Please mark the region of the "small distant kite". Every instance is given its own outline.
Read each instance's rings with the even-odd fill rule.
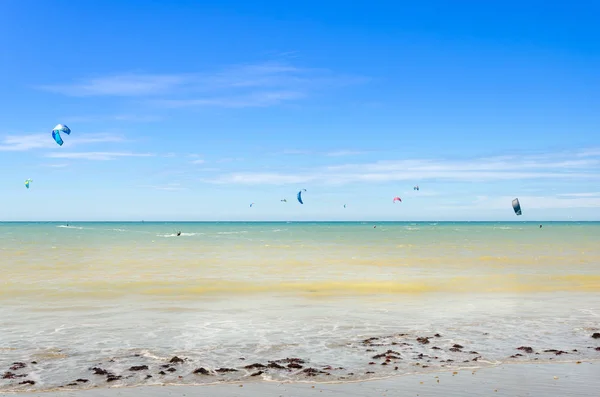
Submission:
[[[25,182],[25,186],[28,190],[30,187],[30,183],[34,181],[31,179],[26,179]]]
[[[516,199],[512,200],[512,206],[516,215],[518,216],[522,215],[522,212],[519,200],[517,199],[519,198],[514,198]]]
[[[52,136],[55,141],[58,145],[62,146],[64,142],[63,141],[60,134],[63,133],[70,135],[71,131],[68,126],[61,124],[57,124],[52,131]]]
[[[393,203],[398,202],[402,202],[401,198],[397,196],[395,198],[394,196]]]
[[[413,190],[418,191],[419,191],[419,186],[417,185],[413,187]]]
[[[279,201],[283,202],[287,202],[287,199],[282,199]]]
[[[343,207],[346,208],[346,204],[345,203]]]
[[[254,203],[252,203],[251,202],[250,207],[253,207]]]
[[[303,204],[302,196],[302,192],[306,192],[306,189],[304,189],[300,190],[297,194],[297,199],[300,204]]]

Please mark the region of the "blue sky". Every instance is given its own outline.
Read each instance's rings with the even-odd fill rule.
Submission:
[[[597,27],[598,2],[435,2],[323,2],[164,1],[55,1],[7,0],[0,2],[0,45],[4,58],[0,65],[0,171],[2,220],[478,220],[600,220],[600,32]],[[61,122],[73,129],[61,148],[52,141],[50,129]],[[519,196],[524,214],[517,219],[509,202]],[[297,190],[307,188],[304,206],[294,201]],[[34,179],[29,190],[23,186],[26,178]],[[404,198],[401,204],[391,202],[396,194]]]

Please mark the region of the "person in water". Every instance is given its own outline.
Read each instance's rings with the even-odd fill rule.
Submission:
[[[178,231],[177,234],[177,236],[180,236],[181,235],[181,231]]]

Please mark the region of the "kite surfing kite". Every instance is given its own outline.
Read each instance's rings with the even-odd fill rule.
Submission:
[[[282,199],[279,201],[283,202],[287,202],[287,199]]]
[[[402,202],[401,198],[397,196],[395,198],[394,196],[393,203],[394,203],[398,201],[398,202]]]
[[[297,199],[300,204],[303,204],[302,196],[302,192],[306,192],[306,189],[304,189],[300,190],[297,194]]]
[[[516,199],[512,200],[512,206],[516,215],[518,216],[522,215],[522,212],[520,204],[518,198],[514,198]]]
[[[25,186],[28,190],[30,187],[30,183],[34,181],[31,179],[26,179],[25,182]]]
[[[252,203],[251,202],[250,207],[253,207],[254,203]]]
[[[61,124],[57,124],[52,131],[52,136],[55,141],[58,145],[62,146],[64,142],[60,134],[63,133],[70,135],[71,131],[68,126]]]
[[[413,187],[413,190],[418,191],[419,191],[419,186],[417,185]]]

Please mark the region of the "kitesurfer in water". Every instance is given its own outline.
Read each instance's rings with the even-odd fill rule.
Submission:
[[[181,235],[181,231],[178,231],[177,234],[177,236],[180,236]]]

